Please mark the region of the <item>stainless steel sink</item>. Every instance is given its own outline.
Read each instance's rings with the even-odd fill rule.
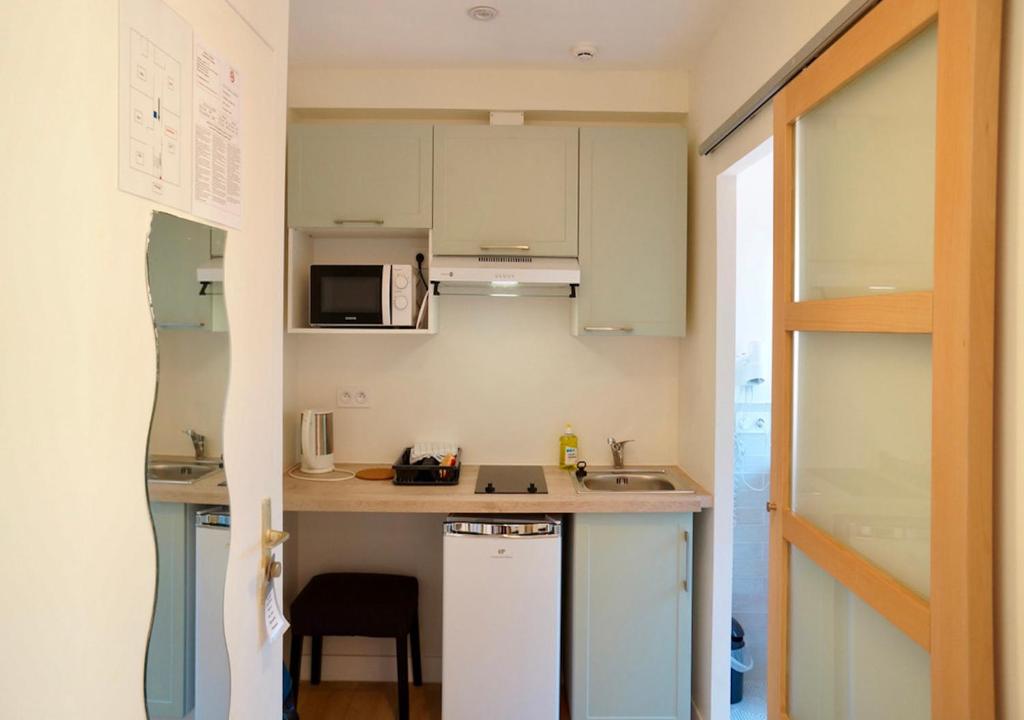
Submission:
[[[215,460],[199,460],[195,461],[181,460],[151,459],[147,466],[147,477],[150,482],[180,484],[191,484],[216,471],[220,468],[220,462]]]
[[[678,480],[665,470],[651,469],[599,469],[590,471],[582,478],[576,477],[577,492],[646,493],[670,493],[693,494],[694,490],[682,487]]]

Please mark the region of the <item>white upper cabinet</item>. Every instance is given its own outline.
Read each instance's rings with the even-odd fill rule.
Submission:
[[[305,228],[348,227],[430,228],[432,212],[432,180],[433,128],[428,125],[301,123],[290,125],[288,151],[288,226]]]
[[[434,253],[440,255],[515,254],[554,257],[577,257],[578,188],[579,132],[577,128],[545,126],[499,127],[468,125],[436,126],[434,164]]]
[[[576,309],[576,331],[581,334],[621,334],[683,336],[685,325],[686,227],[687,212],[686,131],[680,127],[584,127],[580,132],[579,258],[581,265],[581,280]]]

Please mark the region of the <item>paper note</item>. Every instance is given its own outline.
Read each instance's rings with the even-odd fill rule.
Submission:
[[[272,643],[279,639],[287,630],[290,626],[283,614],[278,600],[273,581],[267,581],[266,586],[264,605],[265,622],[267,637],[267,641]]]
[[[242,155],[241,132],[242,115],[241,78],[238,69],[197,39],[195,43],[194,56],[193,118],[194,124],[193,163],[193,213],[198,216],[229,227],[240,228],[242,217]]]
[[[192,30],[188,24],[160,0],[124,0],[120,3],[119,134],[119,185],[120,189],[187,211],[190,207],[190,166],[187,149],[191,147],[191,76]]]

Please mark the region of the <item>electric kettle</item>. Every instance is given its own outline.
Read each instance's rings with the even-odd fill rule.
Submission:
[[[300,413],[300,441],[301,471],[307,473],[326,473],[334,470],[333,440],[333,411],[305,410]]]

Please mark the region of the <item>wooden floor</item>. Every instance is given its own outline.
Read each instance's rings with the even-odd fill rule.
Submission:
[[[394,720],[397,716],[397,702],[396,685],[391,683],[341,682],[323,682],[316,687],[303,682],[300,689],[298,710],[301,720]],[[410,720],[441,720],[441,686],[437,684],[426,684],[421,687],[410,687]],[[562,697],[561,720],[571,720],[564,696]]]

